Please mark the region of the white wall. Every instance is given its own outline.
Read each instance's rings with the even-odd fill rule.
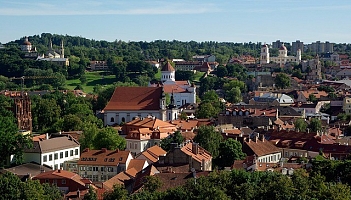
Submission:
[[[69,160],[78,159],[80,158],[80,147],[73,147],[75,148],[64,149],[66,150],[61,150],[45,153],[41,155],[41,161],[40,165],[45,164],[52,167],[54,170],[57,166],[58,169],[62,163],[62,168],[64,162]],[[47,156],[47,160],[45,163],[44,160],[44,156]],[[63,158],[60,158],[60,153],[62,152],[63,154]],[[55,153],[57,153],[58,157],[59,158],[55,159]],[[49,158],[51,154],[52,155],[52,159],[50,162]],[[71,156],[71,150],[73,150],[73,156]],[[65,152],[68,151],[68,155],[67,158]],[[76,154],[76,149],[78,152],[78,154]]]
[[[257,158],[258,162],[269,163],[278,163],[280,159],[282,156],[281,157],[281,152],[277,152],[279,153],[272,154],[261,156]]]
[[[139,111],[105,111],[104,118],[104,125],[112,125],[116,123],[118,123],[118,124],[122,122],[122,118],[124,118],[126,123],[127,122],[132,121],[134,117],[138,116],[141,117],[148,117],[149,115],[153,116],[158,119],[162,119],[161,118],[159,110],[155,111],[156,110],[141,110]],[[114,118],[114,122],[111,122],[111,118],[113,117]],[[129,115],[129,120],[128,117],[128,113]]]

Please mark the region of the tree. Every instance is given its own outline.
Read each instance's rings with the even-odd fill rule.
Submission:
[[[318,101],[315,95],[314,94],[310,94],[308,99],[309,101],[314,103]]]
[[[219,154],[219,147],[222,140],[223,139],[220,133],[215,130],[213,126],[200,126],[198,130],[198,132],[194,139],[195,142],[199,143],[199,145],[211,153],[214,158],[216,158]]]
[[[307,124],[303,118],[299,118],[294,122],[295,130],[298,130],[300,132],[305,132],[307,127]]]
[[[79,140],[81,148],[82,149],[88,148],[90,149],[94,149],[94,141],[96,136],[98,132],[98,128],[93,124],[89,123],[85,125],[83,129],[82,135]]]
[[[275,80],[275,84],[277,88],[285,89],[286,88],[290,87],[290,80],[289,76],[284,73],[280,73],[276,75]]]
[[[125,139],[118,135],[117,131],[115,130],[111,127],[107,127],[100,130],[99,131],[94,140],[94,145],[95,149],[108,148],[106,149],[112,150],[119,149],[124,150],[126,147],[126,143]]]
[[[304,78],[303,77],[302,72],[301,74],[301,69],[297,69],[293,71],[292,76],[292,77],[296,77],[300,79]]]
[[[312,118],[310,121],[309,127],[312,131],[316,132],[318,131],[322,131],[322,125],[320,120],[316,118]]]
[[[182,136],[180,131],[175,131],[175,133],[166,138],[163,139],[160,143],[161,148],[165,150],[165,151],[169,151],[170,149],[170,145],[171,143],[175,143],[180,144],[184,142],[184,137]]]
[[[218,66],[217,69],[217,76],[222,78],[223,77],[227,76],[228,74],[227,68],[224,66]]]
[[[108,192],[104,193],[104,200],[127,200],[128,198],[128,192],[122,185],[116,184],[113,186],[113,190],[112,192]]]
[[[42,184],[42,185],[44,192],[44,194],[47,200],[62,200],[63,198],[63,196],[61,192],[58,187],[57,187],[54,185],[52,185],[48,183],[46,183]]]
[[[6,161],[9,161],[11,155],[15,155],[15,162],[19,164],[22,163],[23,159],[23,150],[26,148],[31,148],[32,144],[32,142],[28,135],[22,135],[22,134],[18,132],[18,129],[15,117],[14,118],[13,113],[7,110],[6,111],[4,107],[1,107],[0,110],[0,152],[1,152],[0,157],[0,166],[6,165]]]
[[[97,195],[93,187],[91,186],[89,186],[89,191],[88,193],[84,195],[84,200],[97,200]]]
[[[217,117],[219,110],[212,105],[211,103],[207,102],[203,103],[201,103],[195,113],[196,117],[201,119],[202,118],[206,118]]]
[[[143,182],[144,182],[143,188],[145,191],[152,192],[157,190],[158,189],[162,186],[162,182],[161,181],[158,177],[154,176],[147,176],[143,178]]]
[[[188,119],[188,115],[184,112],[181,112],[179,116],[179,119],[182,120],[187,120]]]
[[[237,103],[241,101],[242,101],[242,97],[241,92],[239,87],[235,87],[225,92],[226,94],[226,100],[232,103]]]
[[[231,138],[230,138],[225,141],[220,143],[219,150],[219,155],[217,161],[218,161],[218,165],[222,167],[228,167],[232,166],[235,160],[240,160],[244,159],[246,155],[242,151],[242,146],[240,142],[235,140]]]

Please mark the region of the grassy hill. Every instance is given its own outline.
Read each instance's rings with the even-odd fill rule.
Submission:
[[[92,72],[86,72],[85,75],[87,79],[86,83],[85,84],[81,84],[81,83],[82,82],[78,79],[67,80],[66,83],[66,87],[71,90],[73,90],[76,86],[80,84],[82,85],[83,89],[83,91],[87,93],[91,93],[93,92],[93,88],[94,86],[99,84],[102,85],[109,85],[115,83],[113,82],[117,82],[115,75],[104,75],[105,72],[101,71],[94,71]]]

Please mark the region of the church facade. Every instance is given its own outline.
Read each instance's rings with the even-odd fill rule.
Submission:
[[[283,43],[282,45],[279,49],[279,55],[276,57],[271,57],[269,51],[269,47],[267,44],[263,44],[261,48],[260,59],[260,64],[267,64],[272,62],[280,65],[280,67],[283,67],[286,63],[290,62],[294,62],[298,64],[301,62],[301,50],[299,49],[297,50],[296,55],[297,56],[288,56],[287,54],[288,52],[286,47],[285,47]]]
[[[179,107],[188,103],[196,103],[196,86],[188,81],[176,81],[175,78],[175,70],[172,65],[168,62],[162,67],[161,72],[161,81],[159,82],[151,82],[149,83],[149,87],[162,87],[164,88],[164,92],[170,96],[173,96],[174,100],[174,106]]]

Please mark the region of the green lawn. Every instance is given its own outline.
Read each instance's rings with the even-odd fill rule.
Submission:
[[[201,77],[206,73],[204,72],[196,72],[194,77],[194,81],[199,81]]]
[[[112,84],[117,81],[116,80],[115,75],[109,75],[105,76],[101,75],[105,72],[100,71],[92,72],[86,72],[85,75],[87,78],[87,82],[84,84],[82,84],[83,88],[83,91],[87,93],[92,93],[93,91],[93,87],[98,84],[103,85],[108,85]],[[74,79],[70,80],[66,80],[66,87],[71,90],[72,90],[78,85],[81,83],[79,79]]]

